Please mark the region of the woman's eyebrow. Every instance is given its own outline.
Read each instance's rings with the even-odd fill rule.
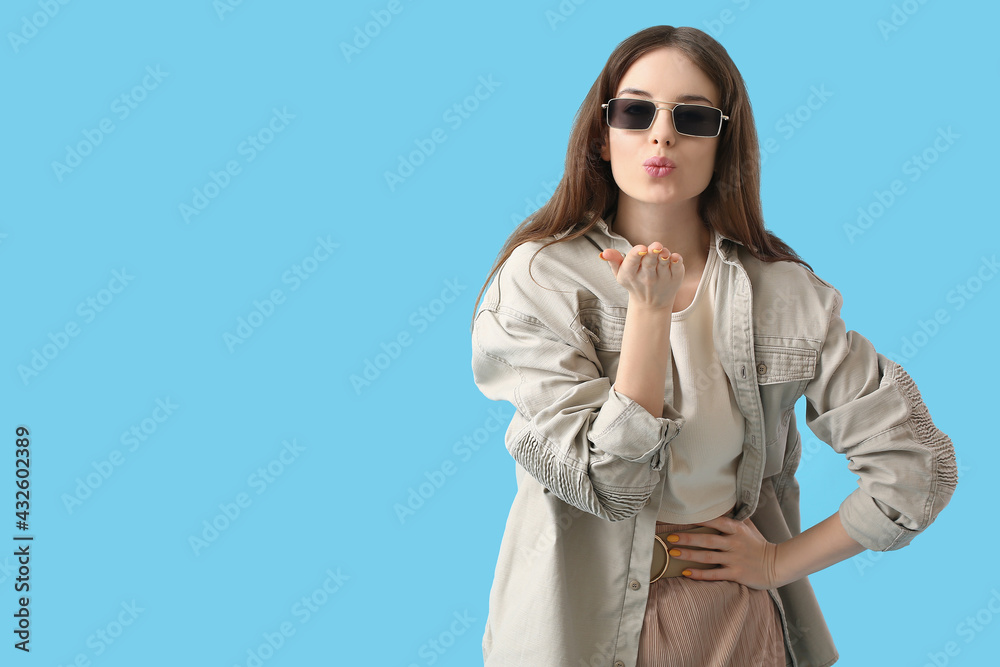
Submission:
[[[677,96],[676,101],[687,102],[702,101],[710,105],[714,104],[711,100],[701,95],[688,93]],[[646,97],[652,99],[652,95],[648,92],[640,89],[632,88],[624,88],[617,94],[620,96],[627,93]]]

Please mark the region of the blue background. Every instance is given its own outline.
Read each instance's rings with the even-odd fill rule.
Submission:
[[[4,192],[0,231],[2,342],[0,506],[14,533],[14,429],[21,423],[31,429],[31,654],[13,649],[15,558],[0,556],[3,664],[83,665],[477,665],[496,555],[515,488],[514,464],[502,441],[511,406],[485,399],[471,380],[469,331],[474,301],[502,242],[559,182],[573,115],[617,43],[637,31],[657,24],[692,25],[720,39],[746,78],[761,140],[774,139],[762,170],[766,224],[843,292],[845,321],[912,373],[937,424],[956,444],[961,482],[949,507],[927,533],[899,552],[861,554],[810,577],[846,665],[990,664],[1000,643],[1000,579],[994,560],[996,346],[1000,284],[987,263],[1000,249],[995,209],[998,5],[967,2],[638,2],[388,3],[70,2],[15,0],[0,12],[5,131],[0,136]],[[805,452],[800,474],[804,526],[828,517],[856,484],[844,461],[802,426]],[[384,175],[430,140],[435,149],[391,186]],[[447,111],[473,94],[484,79],[493,83],[464,118]],[[412,514],[398,513],[425,482],[434,488]],[[862,207],[879,213],[860,234],[848,234]],[[898,178],[906,189],[880,211],[875,204]],[[806,106],[814,87],[832,93],[817,109]],[[907,161],[925,152],[935,161],[917,173]],[[950,129],[954,140],[940,153],[934,139]]]

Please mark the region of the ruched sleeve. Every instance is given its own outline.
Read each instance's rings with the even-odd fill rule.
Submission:
[[[951,439],[935,426],[914,381],[900,365],[877,352],[870,341],[854,331],[848,331],[840,314],[842,299],[840,292],[831,287],[829,294],[833,301],[831,316],[814,378],[806,388],[806,424],[818,437],[848,458],[850,470],[859,476],[858,487],[840,505],[839,516],[848,534],[868,549],[886,551],[901,548],[930,525],[949,501],[957,485],[957,469]]]

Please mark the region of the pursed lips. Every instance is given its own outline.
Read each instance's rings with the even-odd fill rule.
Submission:
[[[647,159],[643,164],[643,166],[650,167],[659,167],[676,168],[676,164],[671,160],[665,157],[655,156]]]

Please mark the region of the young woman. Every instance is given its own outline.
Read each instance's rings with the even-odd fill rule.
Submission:
[[[840,319],[841,295],[763,225],[759,188],[759,151],[751,107],[742,77],[722,46],[697,28],[659,26],[640,31],[617,46],[585,99],[573,125],[563,178],[551,199],[508,238],[480,292],[472,329],[474,381],[489,399],[510,401],[516,409],[504,441],[514,459],[518,487],[501,545],[482,644],[487,667],[537,666],[829,666],[839,658],[806,576],[865,550],[900,549],[933,521],[952,495],[957,480],[952,442],[934,424],[911,377]],[[860,483],[831,517],[801,532],[795,471],[802,451],[793,406],[804,394],[808,428],[848,459]]]

